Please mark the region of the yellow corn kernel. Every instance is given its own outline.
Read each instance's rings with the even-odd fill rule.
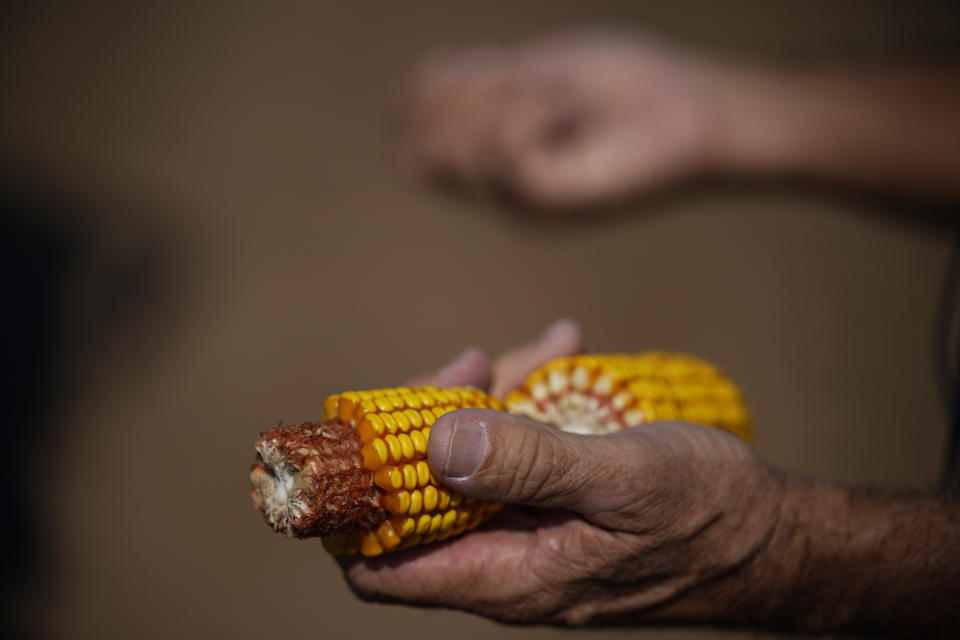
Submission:
[[[327,398],[324,404],[323,420],[328,420],[332,418],[337,417],[339,408],[339,395],[332,395]]]
[[[360,400],[359,395],[355,392],[346,392],[339,395],[338,410],[338,417],[342,420],[347,421],[351,419],[354,413],[357,404]]]
[[[400,544],[401,538],[395,530],[390,521],[384,521],[377,530],[377,536],[381,544],[386,551],[392,549]]]
[[[410,464],[407,464],[402,467],[403,485],[405,489],[412,490],[416,488],[418,484],[418,477],[416,467]]]
[[[375,438],[383,435],[385,428],[383,423],[377,414],[368,414],[363,419],[358,427],[358,432],[364,444],[369,444]]]
[[[401,490],[387,494],[384,500],[384,505],[387,510],[394,514],[404,514],[409,511],[411,500],[410,493],[405,490]]]
[[[392,525],[394,530],[401,539],[408,538],[414,534],[416,526],[415,519],[410,517],[398,517],[393,520]]]
[[[386,491],[395,491],[401,489],[404,485],[404,475],[396,466],[390,465],[384,465],[375,471],[374,481],[377,486]]]
[[[456,521],[457,515],[456,510],[449,510],[444,513],[442,517],[441,524],[441,530],[450,530],[454,525]]]
[[[427,442],[426,438],[421,431],[415,430],[410,432],[409,436],[415,451],[418,454],[425,454],[427,449]]]
[[[423,489],[423,502],[424,510],[428,512],[435,510],[438,503],[438,492],[435,486],[429,485]]]
[[[418,396],[412,392],[408,391],[401,396],[405,404],[410,410],[414,411],[418,410],[422,407],[422,403]]]
[[[383,440],[389,452],[390,459],[394,462],[399,462],[403,459],[402,450],[398,439],[394,434],[389,434],[383,438]]]
[[[430,481],[431,473],[429,465],[426,461],[420,461],[416,463],[417,484],[421,487],[425,487]]]
[[[393,416],[394,420],[397,424],[398,430],[405,433],[410,430],[410,422],[406,415],[401,411],[394,411],[391,415]]]
[[[402,412],[410,424],[410,428],[414,430],[420,429],[424,424],[423,418],[419,412],[413,408],[407,408]],[[414,395],[409,397],[414,398]]]
[[[374,471],[387,462],[388,456],[387,447],[383,439],[376,438],[369,444],[364,446],[361,451],[364,467],[369,470]]]
[[[424,408],[430,408],[434,407],[437,403],[435,398],[430,394],[425,391],[419,391],[415,394],[419,400]]]
[[[440,511],[446,510],[449,505],[450,501],[450,492],[446,489],[442,488],[438,490],[438,500],[437,505]]]
[[[422,511],[423,505],[423,494],[421,490],[414,490],[410,492],[410,505],[408,511],[409,515],[417,515]]]
[[[376,406],[370,398],[365,399],[361,397],[361,399],[354,410],[353,421],[358,423],[361,422],[368,413],[372,413],[376,411]]]
[[[415,533],[417,535],[421,535],[425,534],[429,531],[432,520],[432,516],[425,514],[418,518]]]
[[[410,436],[405,433],[400,433],[397,437],[401,450],[402,455],[406,459],[412,459],[416,452]]]
[[[398,426],[394,418],[391,413],[387,412],[382,413],[378,414],[380,419],[383,423],[386,431],[390,434],[394,434],[398,431]]]
[[[384,550],[376,531],[370,531],[363,535],[361,546],[361,551],[364,556],[376,556],[381,554]]]

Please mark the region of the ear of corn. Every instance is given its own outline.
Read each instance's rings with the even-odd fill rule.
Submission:
[[[506,410],[574,432],[600,434],[657,420],[681,420],[719,427],[749,440],[749,417],[736,386],[712,365],[689,355],[649,353],[637,355],[586,355],[557,359],[531,374],[522,388],[509,394],[506,403],[475,389],[420,387],[346,392],[326,399],[322,422],[277,427],[261,434],[256,446],[257,458],[251,472],[252,498],[270,526],[295,537],[321,536],[329,552],[372,556],[457,535],[475,527],[501,508],[501,504],[476,501],[441,486],[431,472],[426,457],[430,429],[438,417],[452,410],[475,407]]]
[[[420,387],[348,392],[326,399],[323,422],[286,427],[281,426],[263,433],[256,447],[258,458],[251,473],[253,499],[274,529],[295,537],[322,536],[327,549],[334,553],[362,553],[369,556],[457,535],[478,525],[502,506],[473,500],[439,485],[426,460],[427,442],[434,420],[452,410],[477,407],[505,410],[501,401],[475,389]]]
[[[637,355],[580,355],[554,360],[530,375],[522,388],[508,394],[506,404],[509,411],[573,432],[603,434],[653,421],[678,420],[721,428],[749,441],[751,437],[749,414],[736,385],[712,364],[685,354],[649,352]]]

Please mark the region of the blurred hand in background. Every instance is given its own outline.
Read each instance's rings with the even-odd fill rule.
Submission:
[[[595,35],[547,40],[514,49],[484,49],[429,57],[414,71],[402,95],[403,121],[405,125],[404,157],[417,172],[447,178],[465,185],[495,185],[534,205],[550,208],[564,208],[588,205],[656,187],[704,168],[718,124],[703,85],[704,70],[700,63],[652,42],[620,36]]]
[[[746,64],[681,50],[646,36],[593,33],[540,40],[518,46],[433,54],[415,68],[401,91],[402,158],[415,172],[473,189],[500,189],[535,207],[556,210],[590,207],[637,196],[698,175],[794,175],[905,195],[953,200],[960,191],[960,76],[954,66],[941,64],[778,67]]]

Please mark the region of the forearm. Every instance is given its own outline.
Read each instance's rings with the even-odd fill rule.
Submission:
[[[839,631],[915,636],[942,633],[957,633],[960,628],[960,505],[925,496],[878,494],[790,478],[778,524],[764,549],[740,567],[686,593],[651,615],[658,620],[717,623],[784,630],[822,632]]]
[[[726,173],[793,175],[939,200],[960,199],[960,69],[954,66],[911,68],[890,65],[834,71],[718,69],[706,74],[719,116],[710,162],[715,170]]]
[[[810,628],[919,634],[925,632],[960,631],[960,505],[947,503],[937,498],[918,495],[890,495],[842,489],[828,485],[797,481],[789,492],[771,562],[781,558],[792,580],[779,614],[785,617],[797,616]]]

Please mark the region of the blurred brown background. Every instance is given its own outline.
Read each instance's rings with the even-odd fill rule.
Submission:
[[[29,369],[8,370],[11,379],[37,383],[10,417],[7,458],[23,459],[29,493],[5,517],[20,523],[19,574],[3,608],[11,628],[28,637],[302,637],[384,633],[393,638],[559,636],[561,631],[504,628],[463,614],[363,604],[351,596],[318,541],[292,542],[270,532],[249,504],[246,476],[256,432],[276,422],[315,419],[328,392],[387,385],[440,364],[470,343],[497,351],[532,336],[558,315],[576,318],[585,326],[592,350],[683,349],[718,361],[741,383],[755,411],[758,449],[778,466],[839,481],[929,487],[936,481],[947,430],[932,366],[931,343],[937,290],[946,266],[952,229],[916,204],[897,204],[777,184],[703,185],[636,205],[596,223],[547,226],[503,211],[494,203],[463,202],[403,179],[391,159],[389,114],[392,87],[408,63],[427,48],[514,39],[558,28],[615,24],[657,32],[700,47],[765,57],[913,55],[948,50],[960,34],[956,3],[872,2],[523,1],[460,3],[15,3],[6,7],[0,30],[0,160],[12,214],[7,215],[9,258],[8,282],[38,288],[43,315],[11,305],[5,313],[33,338],[7,334]],[[650,630],[636,636],[707,637],[712,631]]]

